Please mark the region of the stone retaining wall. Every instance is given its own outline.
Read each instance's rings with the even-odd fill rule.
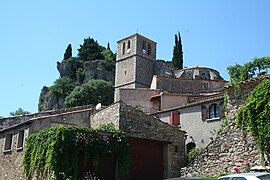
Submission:
[[[244,172],[249,171],[250,167],[260,164],[260,154],[255,143],[254,139],[250,133],[235,127],[235,116],[237,111],[244,103],[250,92],[264,79],[270,76],[266,76],[255,79],[251,79],[241,84],[240,89],[242,90],[234,90],[237,89],[233,86],[227,86],[226,89],[228,96],[227,101],[227,124],[220,128],[216,138],[212,141],[200,156],[190,165],[185,169],[185,174],[189,173],[195,176],[218,176],[222,174],[227,174],[232,173],[232,168],[236,166],[240,167],[240,171]]]

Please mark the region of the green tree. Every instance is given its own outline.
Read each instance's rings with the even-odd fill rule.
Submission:
[[[64,54],[64,60],[66,60],[72,57],[72,49],[71,44],[69,44],[66,49],[66,50]]]
[[[113,85],[109,82],[102,80],[95,80],[93,79],[84,84],[80,86],[77,86],[65,99],[65,105],[68,107],[80,106],[82,105],[95,104],[102,103],[100,104],[106,105],[111,104],[113,101],[114,93],[114,89]]]
[[[84,39],[84,43],[82,44],[78,50],[79,53],[78,54],[79,58],[84,61],[90,61],[100,59],[100,60],[104,59],[103,55],[101,53],[105,48],[99,45],[97,41],[96,41],[92,38],[89,37]]]
[[[115,61],[115,56],[113,52],[109,49],[104,49],[101,53],[104,58],[104,60],[109,61]]]
[[[183,68],[183,55],[182,46],[180,32],[178,32],[178,37],[176,33],[175,35],[175,44],[173,50],[173,52],[172,63],[174,67],[181,69]]]
[[[242,66],[242,65],[237,64],[233,66],[229,66],[227,69],[230,76],[231,83],[233,84],[237,84],[250,78],[252,78],[255,76],[256,72],[261,73],[262,70],[265,70],[262,72],[267,73],[268,69],[269,67],[270,69],[270,57],[263,57],[261,58],[255,58],[251,61],[246,63]]]
[[[70,78],[66,76],[62,77],[61,77],[57,79],[54,83],[55,84],[51,86],[50,89],[51,92],[57,93],[64,96],[68,96],[74,88],[75,86]]]
[[[22,115],[31,114],[31,112],[23,110],[22,108],[18,108],[15,112],[10,112],[10,115],[13,116],[17,116]]]

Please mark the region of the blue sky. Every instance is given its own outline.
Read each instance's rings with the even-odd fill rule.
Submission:
[[[184,66],[190,67],[198,65],[210,67],[219,71],[224,78],[228,81],[227,67],[238,63],[242,64],[251,60],[255,57],[269,56],[270,28],[270,0],[264,0],[178,0],[162,1],[146,0],[126,1],[122,0],[110,1],[80,0],[76,1],[52,0],[41,1],[29,0],[10,0],[0,2],[0,61],[1,65],[0,78],[0,116],[8,116],[10,112],[14,111],[20,107],[31,112],[37,112],[39,94],[43,85],[50,86],[59,76],[56,66],[56,62],[61,60],[68,43],[72,44],[73,56],[77,56],[78,45],[83,43],[83,39],[90,36],[97,40],[100,44],[106,47],[109,41],[112,50],[116,51],[116,41],[137,32],[157,42],[157,59],[171,60],[175,34],[180,31],[182,39],[184,58]]]

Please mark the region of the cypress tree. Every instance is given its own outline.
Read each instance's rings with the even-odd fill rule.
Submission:
[[[65,53],[64,54],[64,60],[66,60],[70,58],[71,56],[72,58],[72,49],[71,44],[69,44],[66,49]]]
[[[175,35],[175,44],[173,50],[173,56],[172,61],[173,67],[175,67],[181,69],[183,68],[183,55],[182,46],[180,32],[178,32],[178,37],[176,33]]]

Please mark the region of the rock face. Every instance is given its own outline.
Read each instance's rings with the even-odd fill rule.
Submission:
[[[41,91],[39,99],[39,104],[38,108],[39,112],[47,110],[59,109],[64,108],[64,103],[65,97],[55,93],[50,93],[48,87],[44,86]]]
[[[256,165],[260,165],[261,156],[254,139],[250,133],[246,130],[236,128],[235,123],[235,116],[238,109],[243,105],[249,94],[264,78],[270,78],[268,77],[261,77],[261,78],[249,80],[240,85],[241,91],[236,91],[233,86],[228,86],[226,89],[228,95],[227,110],[227,122],[229,123],[222,126],[216,137],[208,146],[200,156],[190,165],[184,170],[186,175],[188,172],[194,176],[218,176],[222,174],[229,174],[234,166],[238,166],[241,172],[247,172],[252,167]]]
[[[67,76],[67,77],[71,78],[75,85],[79,86],[80,85],[87,82],[92,79],[99,79],[112,82],[113,85],[114,83],[115,75],[115,71],[114,64],[109,64],[110,66],[103,61],[89,61],[85,62],[79,61],[75,58],[69,58],[71,59],[60,62],[57,62],[57,68],[61,77]],[[42,89],[40,94],[38,108],[39,112],[48,110],[52,110],[64,108],[64,104],[65,98],[63,95],[56,93],[52,93],[49,91],[49,87],[44,86]],[[82,70],[80,74],[78,74],[78,70]]]
[[[76,63],[76,59],[73,59],[73,60],[58,62],[57,63],[57,68],[59,72],[61,77],[66,76],[67,76],[73,79],[74,78],[76,77],[76,69],[77,69],[79,64],[78,63],[77,61]]]
[[[84,63],[85,75],[83,82],[86,82],[92,79],[101,79],[103,80],[112,82],[112,84],[114,84],[115,78],[115,69],[113,66],[112,68],[108,70],[108,67],[107,70],[101,61],[89,61]]]

